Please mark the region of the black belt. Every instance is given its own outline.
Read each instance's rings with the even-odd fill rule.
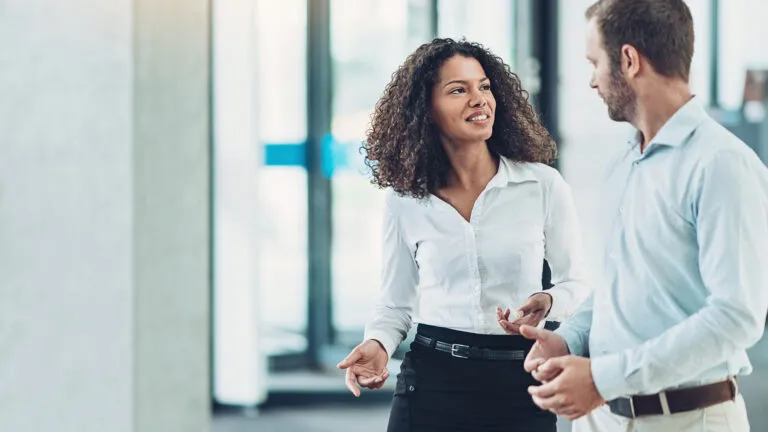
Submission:
[[[488,360],[506,361],[515,360],[524,360],[527,353],[523,350],[499,350],[484,348],[473,347],[467,345],[443,342],[418,334],[415,337],[414,342],[420,345],[442,352],[448,353],[453,357],[465,359]]]
[[[651,395],[642,395],[627,397],[621,397],[608,402],[611,412],[617,415],[629,418],[652,415],[672,414],[700,409],[735,399],[739,392],[736,377],[732,377],[727,380],[702,386],[671,390]]]

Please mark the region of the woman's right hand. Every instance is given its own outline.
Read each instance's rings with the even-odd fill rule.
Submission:
[[[381,388],[389,376],[389,372],[386,367],[389,357],[386,351],[378,341],[370,339],[363,342],[353,349],[349,355],[336,366],[340,369],[346,369],[346,386],[355,397],[360,397],[360,391],[356,384],[369,389],[377,389]]]

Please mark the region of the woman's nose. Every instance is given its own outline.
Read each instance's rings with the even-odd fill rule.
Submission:
[[[481,107],[487,105],[487,101],[486,97],[482,92],[478,91],[472,91],[470,101],[470,106],[475,107]]]

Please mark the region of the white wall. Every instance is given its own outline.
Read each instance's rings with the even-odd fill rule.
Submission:
[[[207,9],[204,1],[67,0],[4,0],[0,11],[0,215],[0,431],[206,431],[209,414],[208,390],[207,111]],[[174,19],[160,23],[155,18],[165,13]]]

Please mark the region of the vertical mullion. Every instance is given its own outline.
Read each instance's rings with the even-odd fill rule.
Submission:
[[[310,364],[315,367],[320,367],[320,349],[332,342],[331,275],[332,206],[331,180],[323,171],[323,148],[324,138],[330,134],[332,101],[331,46],[330,12],[331,0],[308,0],[307,17],[308,27],[307,38],[307,140],[306,153],[308,188],[308,310],[307,332],[308,352]]]
[[[716,107],[720,107],[719,98],[719,53],[720,31],[720,21],[719,0],[710,0],[710,66],[710,83],[709,81],[711,100],[711,106]]]

